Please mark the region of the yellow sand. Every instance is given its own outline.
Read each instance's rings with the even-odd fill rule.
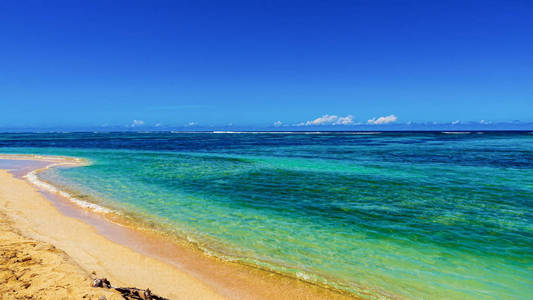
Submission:
[[[91,272],[95,272],[100,277],[107,277],[114,286],[127,286],[141,288],[150,288],[155,294],[173,299],[224,299],[219,294],[196,278],[170,265],[135,252],[128,248],[112,242],[97,233],[93,227],[79,220],[62,215],[51,203],[26,181],[15,178],[5,170],[0,170],[0,251],[0,299],[24,299],[24,296],[32,296],[36,299],[82,299],[85,294],[87,299],[97,299],[103,294],[109,299],[119,299],[116,293],[90,287]]]
[[[115,299],[122,299],[121,295],[111,290],[98,289],[90,287],[91,279],[88,273],[84,270],[62,251],[47,243],[37,241],[26,238],[17,232],[5,214],[0,213],[0,299],[98,299],[104,295],[108,300]]]

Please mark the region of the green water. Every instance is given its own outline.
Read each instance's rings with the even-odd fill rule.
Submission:
[[[86,196],[90,200],[123,212],[134,212],[148,222],[160,225],[198,244],[208,253],[282,272],[310,281],[326,283],[359,294],[370,293],[376,297],[399,296],[418,299],[529,299],[533,283],[533,135],[529,133],[493,133],[454,135],[439,133],[385,133],[374,135],[334,134],[56,134],[0,135],[0,152],[70,155],[90,159],[91,166],[66,169],[53,169],[41,175],[48,181]]]

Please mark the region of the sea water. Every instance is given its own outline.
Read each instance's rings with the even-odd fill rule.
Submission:
[[[279,272],[313,282],[323,283],[358,294],[379,297],[404,297],[418,299],[526,299],[531,297],[533,282],[533,134],[526,132],[415,133],[411,132],[343,133],[86,133],[0,134],[0,153],[30,153],[73,156],[88,159],[91,165],[74,168],[52,168],[40,174],[43,179],[60,188],[75,192],[77,198],[94,202],[187,239],[209,254]]]

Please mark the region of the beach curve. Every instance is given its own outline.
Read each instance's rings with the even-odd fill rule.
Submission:
[[[12,180],[20,186],[25,185],[26,193],[34,192],[30,198],[35,202],[41,202],[47,208],[38,215],[51,214],[43,218],[29,217],[28,207],[18,207],[14,217],[16,225],[33,238],[46,241],[62,249],[86,270],[94,270],[118,283],[137,286],[143,288],[148,286],[154,291],[173,299],[197,298],[206,299],[221,299],[225,297],[237,299],[353,299],[353,296],[296,279],[254,268],[229,262],[223,262],[219,259],[196,253],[186,255],[189,263],[180,262],[168,264],[168,254],[162,262],[160,253],[147,253],[145,248],[137,246],[139,242],[153,241],[153,236],[148,237],[144,236],[130,244],[124,240],[114,240],[108,236],[104,236],[94,228],[94,224],[70,218],[58,207],[58,203],[38,193],[44,190],[46,194],[66,199],[83,211],[90,211],[92,216],[109,213],[112,211],[96,204],[77,199],[38,178],[38,173],[52,167],[88,165],[88,161],[78,158],[55,156],[31,155],[0,155],[0,159],[44,161],[50,164],[32,170],[23,176],[27,181],[16,178],[3,170],[0,179],[5,187],[11,187]],[[65,222],[69,224],[67,232],[63,232],[58,226]],[[189,264],[191,259],[205,260],[193,267]],[[176,250],[168,243],[162,243],[167,252]],[[130,264],[135,261],[135,269],[116,266]],[[155,274],[164,274],[163,279],[159,276],[148,276],[149,270]],[[55,220],[53,222],[43,222],[43,219]],[[213,274],[222,266],[220,274]],[[108,258],[106,248],[112,253]],[[15,217],[26,214],[27,218]],[[203,273],[199,268],[209,269]],[[137,265],[137,261],[142,261],[141,266]],[[175,266],[184,267],[184,271]],[[233,278],[239,282],[230,282]],[[130,227],[123,230],[132,231]],[[145,270],[138,273],[139,268]],[[116,261],[117,256],[122,259]],[[191,294],[191,289],[196,292]]]

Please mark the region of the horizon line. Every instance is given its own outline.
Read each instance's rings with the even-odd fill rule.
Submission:
[[[469,130],[464,129],[458,130],[439,130],[417,129],[415,130],[237,130],[233,131],[229,130],[118,130],[104,131],[106,130],[96,131],[98,130],[78,131],[57,130],[43,131],[0,131],[0,134],[30,134],[34,133],[38,134],[51,133],[61,133],[65,134],[74,133],[214,133],[218,134],[231,133],[311,133],[315,132],[320,133],[342,133],[346,132],[379,133],[389,132],[404,133],[416,132],[437,133],[454,133],[499,132],[533,132],[533,129],[493,129],[479,130],[475,129]]]

